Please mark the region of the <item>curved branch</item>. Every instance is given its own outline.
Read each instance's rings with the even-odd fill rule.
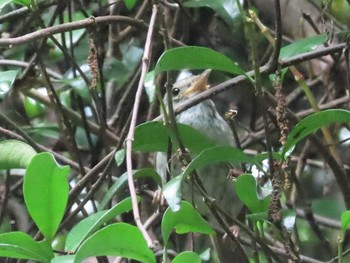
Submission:
[[[9,45],[16,45],[26,43],[30,41],[52,36],[53,35],[59,33],[67,32],[88,27],[97,24],[104,24],[123,23],[128,24],[131,26],[138,27],[144,29],[148,28],[147,24],[142,21],[143,20],[138,20],[124,16],[109,16],[93,17],[93,16],[88,18],[77,21],[61,24],[39,30],[19,37],[11,38],[6,38],[0,39],[0,46]]]

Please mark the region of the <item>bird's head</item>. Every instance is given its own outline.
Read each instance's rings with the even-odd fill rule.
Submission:
[[[173,99],[174,103],[189,99],[195,95],[200,93],[208,89],[209,87],[208,82],[208,78],[211,72],[211,69],[208,69],[199,75],[191,76],[177,82],[173,85],[172,92]]]

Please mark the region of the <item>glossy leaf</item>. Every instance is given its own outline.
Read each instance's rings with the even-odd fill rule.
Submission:
[[[104,196],[104,197],[99,206],[99,210],[100,210],[104,209],[112,198],[118,196],[119,193],[127,186],[128,182],[128,180],[127,173],[125,173],[120,176]],[[156,173],[154,169],[150,168],[144,168],[142,169],[133,171],[133,175],[134,179],[138,179],[147,177],[148,178],[152,178],[158,185],[162,185],[161,179],[159,175]]]
[[[236,0],[190,0],[192,1],[188,1],[184,2],[184,6],[187,7],[209,7],[219,14],[219,15],[227,24],[229,26],[232,28],[234,26],[235,18],[239,17],[239,12]]]
[[[190,251],[186,251],[179,254],[173,259],[172,263],[189,263],[187,262],[196,263],[201,263],[201,259],[198,254],[195,253]]]
[[[183,177],[184,176],[180,175],[173,178],[163,186],[163,194],[168,204],[170,209],[175,212],[179,210],[180,209],[182,193],[181,188]]]
[[[156,87],[155,85],[154,76],[155,72],[153,71],[151,71],[146,74],[146,75],[144,83],[145,90],[148,98],[149,103],[152,103],[155,97],[155,91]]]
[[[62,256],[56,257],[51,260],[51,263],[74,263],[75,257],[75,255],[66,255]]]
[[[252,163],[254,160],[249,157],[242,151],[236,148],[231,147],[227,146],[214,146],[214,147],[207,149],[203,151],[195,158],[191,162],[186,168],[183,173],[184,177],[188,175],[196,169],[203,167],[207,165],[212,164],[223,162],[233,162],[237,163],[244,162]]]
[[[344,211],[341,216],[341,229],[343,234],[345,234],[345,233],[350,226],[350,211]]]
[[[297,41],[296,41],[291,44],[282,48],[280,54],[279,58],[283,60],[291,57],[297,55],[305,53],[311,51],[315,50],[320,46],[327,42],[327,38],[328,38],[326,34],[321,34],[314,36],[310,37]]]
[[[138,151],[165,152],[167,152],[170,133],[162,122],[155,122],[153,121],[144,123],[136,127],[134,139],[133,150]],[[194,154],[197,154],[207,148],[215,146],[216,144],[196,130],[190,126],[182,124],[177,124],[178,126],[179,132],[185,146],[187,148]]]
[[[122,149],[118,151],[115,154],[115,160],[118,167],[124,162],[125,156],[125,149]]]
[[[260,191],[255,178],[250,174],[244,174],[239,176],[236,180],[234,185],[235,187],[235,191],[240,200],[248,207],[250,211],[254,213],[263,212],[267,210],[270,202],[270,197],[268,196],[264,196],[260,197],[259,194]]]
[[[26,168],[30,162],[33,157],[37,154],[35,150],[29,145],[21,141],[17,140],[7,140],[0,142],[0,169],[24,168]]]
[[[335,123],[345,123],[350,122],[350,111],[339,109],[329,109],[331,110],[326,110],[311,114],[300,121],[299,122],[290,133],[288,136],[285,144],[282,151],[282,156],[285,157],[287,152],[290,153],[289,149],[290,151],[297,143],[308,135],[314,132],[318,129],[325,126]]]
[[[23,103],[26,114],[29,118],[34,118],[39,116],[45,113],[45,105],[42,104],[31,98],[25,95]]]
[[[93,256],[118,256],[136,260],[147,263],[155,263],[156,261],[155,257],[151,249],[149,249],[146,242],[138,228],[129,224],[123,223],[115,223],[117,224],[112,224],[98,231],[86,240],[79,249],[76,254],[74,262],[79,263],[84,259]]]
[[[137,0],[124,0],[124,2],[128,10],[132,10],[135,6],[137,2]]]
[[[202,167],[213,164],[225,162],[237,163],[241,162],[254,163],[253,159],[249,157],[239,149],[227,146],[215,146],[201,152],[198,156],[194,158],[191,162],[186,168],[182,174],[172,179],[164,186],[163,191],[164,196],[167,201],[169,206],[173,211],[177,211],[180,207],[181,200],[182,194],[181,189],[182,181],[190,174],[195,170]],[[261,165],[256,164],[258,168]]]
[[[21,259],[33,260],[41,262],[49,262],[54,255],[49,243],[45,242],[38,242],[33,240],[28,234],[21,232],[12,232],[0,234],[0,257],[7,257]]]
[[[67,179],[68,174],[70,170],[69,166],[59,166],[56,162],[52,154],[48,153],[40,153],[33,157],[27,168],[24,179],[23,187],[24,199],[30,215],[43,235],[51,242],[57,230],[65,211],[68,198],[69,186]]]
[[[234,74],[244,74],[244,71],[234,62],[223,54],[208,48],[195,46],[188,46],[184,47],[181,47],[170,49],[164,52],[158,60],[155,69],[155,75],[163,71],[175,70],[188,69],[210,69],[223,71],[228,72]]]
[[[0,71],[0,99],[3,99],[13,86],[15,80],[18,73],[18,70],[10,70],[6,71]]]
[[[176,233],[181,234],[193,232],[204,234],[213,234],[215,233],[209,225],[202,217],[193,207],[190,203],[186,201],[182,201],[180,208],[177,212],[173,212],[169,207],[164,213],[161,225],[162,234],[165,246],[166,246],[172,231],[175,229]]]
[[[90,236],[103,226],[103,225],[117,216],[128,211],[132,210],[132,205],[131,198],[127,198],[120,202],[110,209],[105,211],[98,212],[82,220],[76,225],[73,228],[69,233],[66,240],[65,251],[75,252],[82,243],[84,241]]]

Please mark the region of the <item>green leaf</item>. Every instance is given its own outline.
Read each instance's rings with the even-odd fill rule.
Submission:
[[[345,24],[349,26],[350,24],[350,3],[346,0],[332,0],[330,3],[330,11],[331,13],[340,23]]]
[[[56,162],[52,154],[48,153],[40,153],[33,157],[27,168],[24,179],[23,187],[24,199],[30,215],[43,235],[51,242],[63,217],[68,199],[69,185],[67,181],[67,177],[70,170],[70,166],[59,166]]]
[[[232,28],[234,25],[235,19],[239,16],[239,12],[236,0],[190,0],[192,1],[188,1],[184,2],[184,6],[187,7],[209,7],[219,14],[219,15],[227,24],[229,26]]]
[[[27,96],[25,96],[23,102],[24,108],[26,113],[29,118],[34,118],[40,116],[44,113],[45,113],[46,106],[42,104],[31,98]]]
[[[86,240],[79,249],[76,254],[74,262],[79,263],[84,259],[93,256],[118,256],[148,263],[155,263],[156,261],[155,257],[151,249],[149,249],[146,242],[138,228],[129,224],[123,223],[115,223],[117,224],[112,224],[98,231]]]
[[[76,225],[73,228],[68,234],[66,241],[65,250],[71,252],[76,252],[76,251],[82,243],[84,241],[90,236],[103,226],[104,224],[113,219],[120,214],[132,210],[132,205],[131,198],[127,198],[120,202],[110,209],[105,211],[98,212],[82,220]]]
[[[169,139],[171,135],[169,130],[165,126],[162,122],[155,122],[153,121],[144,123],[136,127],[135,132],[133,148],[134,151],[167,152],[168,147]],[[178,126],[179,132],[185,146],[185,147],[189,149],[191,153],[195,154],[199,153],[205,149],[215,146],[216,144],[198,131],[192,127],[184,124],[177,124]]]
[[[311,51],[315,50],[320,46],[327,42],[327,38],[328,38],[326,34],[321,34],[314,36],[310,37],[294,42],[291,44],[282,48],[280,54],[279,59],[286,59],[291,57],[297,55]]]
[[[247,219],[252,221],[255,222],[267,222],[265,223],[270,224],[270,222],[268,218],[268,212],[267,210],[262,212],[253,213],[246,215],[246,217]]]
[[[24,168],[26,168],[30,162],[33,157],[37,154],[36,152],[32,147],[25,143],[21,141],[15,140],[6,140],[1,142],[0,143],[0,169]]]
[[[155,75],[163,71],[175,70],[188,69],[209,69],[218,70],[240,75],[241,74],[245,74],[243,70],[234,62],[223,54],[208,48],[193,46],[188,46],[184,47],[181,47],[170,49],[164,52],[158,60],[155,69]]]
[[[344,211],[341,215],[341,226],[342,234],[344,235],[347,230],[350,226],[350,211]]]
[[[124,2],[128,10],[132,10],[135,6],[137,2],[137,0],[124,0]]]
[[[115,154],[115,160],[118,167],[124,162],[125,156],[125,149],[122,149],[118,151]]]
[[[31,3],[31,0],[13,0],[14,3],[24,6],[29,7]]]
[[[254,213],[263,212],[267,210],[270,202],[270,198],[271,197],[267,196],[260,197],[260,192],[256,180],[253,175],[249,174],[244,174],[239,176],[236,180],[234,185],[235,187],[235,191],[240,200]]]
[[[155,97],[155,90],[156,88],[154,79],[155,73],[154,71],[151,71],[146,74],[144,84],[145,89],[148,99],[149,103],[152,103]]]
[[[113,197],[118,197],[119,192],[124,189],[128,182],[128,179],[127,172],[126,172],[120,176],[108,191],[105,195],[99,206],[99,210],[100,210],[104,209]],[[134,179],[138,179],[148,177],[148,178],[152,178],[158,185],[162,185],[162,182],[160,176],[155,172],[153,168],[144,168],[142,169],[133,171],[133,175]]]
[[[8,71],[1,71],[0,74],[0,99],[3,99],[13,86],[15,80],[18,73],[18,70],[10,70]]]
[[[169,207],[164,213],[161,225],[162,234],[165,246],[166,246],[172,231],[175,229],[176,233],[181,234],[192,232],[211,235],[215,233],[209,225],[193,207],[190,203],[186,201],[182,201],[180,208],[177,212],[173,212]]]
[[[195,253],[190,251],[186,251],[179,254],[173,259],[172,263],[189,263],[187,262],[196,263],[201,263],[201,259],[198,254]]]
[[[350,111],[339,109],[330,109],[311,114],[300,121],[289,134],[282,150],[282,156],[285,157],[287,152],[290,154],[292,149],[297,143],[308,135],[314,132],[318,129],[325,126],[335,123],[345,123],[350,122]]]
[[[182,192],[181,193],[181,189],[183,178],[182,174],[173,178],[163,186],[163,194],[168,204],[170,209],[173,211],[177,211],[180,209]]]
[[[48,242],[38,242],[33,240],[30,236],[25,233],[21,232],[12,232],[8,233],[0,234],[0,257],[7,257],[21,259],[33,260],[41,262],[50,262],[51,258],[53,258],[53,252]]]
[[[212,164],[224,162],[241,162],[254,163],[254,160],[249,157],[239,149],[228,146],[215,146],[201,152],[198,156],[194,158],[186,168],[182,174],[172,179],[164,186],[163,191],[164,196],[167,201],[169,206],[173,211],[177,211],[180,207],[182,192],[181,194],[181,189],[182,181],[190,174],[195,170],[202,167]],[[254,164],[259,168],[260,168],[260,164]]]
[[[51,263],[74,263],[75,257],[75,255],[66,255],[62,256],[56,257],[51,260]]]
[[[244,162],[251,163],[255,162],[242,151],[236,148],[228,146],[214,146],[214,147],[207,149],[203,151],[195,158],[191,162],[186,168],[184,172],[183,171],[183,176],[186,176],[190,174],[195,170],[199,168],[207,165],[212,164],[223,162],[233,162],[237,163]]]

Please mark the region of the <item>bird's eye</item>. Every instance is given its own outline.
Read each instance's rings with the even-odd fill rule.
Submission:
[[[177,96],[180,92],[180,89],[178,88],[173,88],[172,90],[173,96]]]

